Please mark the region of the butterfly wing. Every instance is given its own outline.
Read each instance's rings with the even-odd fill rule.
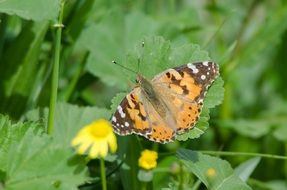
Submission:
[[[166,124],[164,121],[155,110],[154,108],[142,93],[140,88],[136,87],[124,98],[118,107],[116,111],[112,117],[112,125],[115,132],[120,135],[126,135],[135,133],[136,134],[143,136],[152,141],[163,143],[169,142],[174,140],[175,130],[166,126]]]
[[[219,73],[218,64],[211,62],[198,62],[191,64],[191,63],[170,69],[166,70],[155,77],[152,82],[157,91],[160,95],[168,107],[170,111],[176,120],[176,129],[179,134],[184,132],[188,130],[193,127],[199,118],[203,102],[204,97],[209,87],[212,83],[217,77]]]
[[[117,109],[112,117],[112,125],[113,127],[115,132],[120,135],[126,135],[134,133],[142,135],[151,133],[151,129],[147,120],[147,114],[140,98],[140,88],[136,87],[128,94],[125,97],[117,108]]]

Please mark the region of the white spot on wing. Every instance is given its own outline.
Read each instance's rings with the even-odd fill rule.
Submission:
[[[124,128],[124,125],[121,125],[121,128]]]
[[[119,105],[117,109],[119,113],[122,118],[125,118],[126,115],[123,111],[122,107],[120,106]]]
[[[113,122],[116,122],[117,120],[115,116],[113,116],[112,119]]]
[[[126,121],[124,125],[127,127],[129,127],[129,123],[127,122]]]
[[[190,63],[188,63],[187,66],[189,68],[194,72],[192,73],[197,73],[200,71],[195,67],[196,66]]]
[[[206,79],[206,76],[205,75],[201,75],[201,79],[204,80]]]
[[[208,61],[206,61],[204,62],[203,63],[204,66],[208,66]]]

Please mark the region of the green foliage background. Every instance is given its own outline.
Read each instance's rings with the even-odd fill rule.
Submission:
[[[217,79],[210,89],[206,97],[201,118],[195,129],[178,137],[176,142],[164,145],[160,145],[135,136],[118,137],[118,154],[106,158],[106,168],[108,180],[108,189],[163,189],[260,189],[283,190],[287,189],[287,64],[287,2],[283,0],[257,0],[219,1],[157,0],[152,1],[138,0],[68,0],[65,3],[61,48],[59,83],[54,129],[51,135],[46,135],[47,117],[51,87],[51,77],[56,39],[57,18],[60,10],[60,0],[0,0],[0,114],[0,189],[101,189],[98,159],[88,161],[82,156],[78,156],[70,146],[70,141],[83,126],[99,118],[109,119],[115,108],[134,82],[135,75],[113,64],[113,60],[133,70],[139,69],[140,73],[151,79],[154,75],[168,68],[194,61],[212,60],[220,65],[221,77]],[[141,150],[147,148],[152,149],[159,152],[158,166],[151,174],[141,173],[139,177],[138,159]],[[285,160],[234,155],[228,152],[246,152],[285,156]],[[221,157],[211,156],[205,150],[222,151],[228,153]],[[206,172],[211,168],[215,169],[217,176],[209,177]]]

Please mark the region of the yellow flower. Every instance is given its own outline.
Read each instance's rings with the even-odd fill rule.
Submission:
[[[155,168],[157,164],[156,159],[157,161],[158,156],[157,152],[148,150],[147,149],[143,151],[142,150],[141,155],[138,161],[139,166],[143,168],[144,169],[149,170]]]
[[[86,126],[79,131],[75,138],[71,141],[72,146],[77,147],[77,153],[79,154],[83,154],[87,152],[90,158],[95,158],[100,157],[105,158],[108,152],[108,147],[110,148],[111,152],[115,152],[117,148],[116,137],[114,133],[110,123],[106,120],[102,119],[100,119]]]

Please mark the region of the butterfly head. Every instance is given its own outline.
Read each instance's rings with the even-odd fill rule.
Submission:
[[[143,86],[142,85],[144,82],[145,81],[148,79],[145,79],[142,75],[138,74],[135,80],[135,81],[139,86]]]

